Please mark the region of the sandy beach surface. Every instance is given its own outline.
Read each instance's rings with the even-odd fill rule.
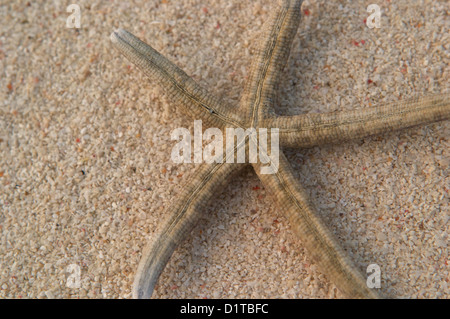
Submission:
[[[126,29],[153,46],[207,89],[236,106],[246,80],[260,29],[277,2],[266,0],[244,1],[232,0],[72,1],[81,8],[81,28],[67,28],[68,4],[62,1],[10,1],[0,0],[0,298],[130,298],[133,279],[145,242],[155,239],[165,219],[164,210],[175,198],[197,165],[172,163],[170,132],[179,127],[193,128],[193,120],[180,114],[161,89],[114,49],[108,36],[117,28]],[[382,291],[398,298],[449,298],[449,259],[450,121],[345,143],[307,149],[286,150],[287,157],[321,216],[363,274],[370,263],[380,265]],[[277,112],[283,115],[355,109],[450,90],[449,1],[377,1],[381,9],[381,28],[367,28],[369,1],[308,1],[303,2],[303,16],[280,87]],[[187,240],[176,250],[162,274],[153,296],[157,298],[340,298],[344,297],[313,263],[283,214],[250,167],[219,193]]]

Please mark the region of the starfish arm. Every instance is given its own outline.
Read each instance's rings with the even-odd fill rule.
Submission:
[[[391,103],[370,108],[356,110],[316,114],[308,114],[267,119],[260,126],[279,129],[280,145],[287,147],[310,147],[322,144],[333,143],[348,140],[362,138],[368,136],[435,122],[450,119],[450,94],[447,93]]]
[[[277,172],[273,174],[260,174],[261,168],[260,164],[255,164],[254,167],[266,189],[271,193],[278,203],[280,211],[286,214],[291,224],[305,246],[309,254],[329,279],[333,281],[340,290],[349,298],[375,298],[379,297],[377,293],[367,287],[366,281],[347,256],[343,249],[339,246],[335,237],[317,215],[316,211],[308,200],[304,190],[295,177],[289,163],[282,152],[279,158],[279,167]]]
[[[260,43],[256,53],[253,59],[251,70],[241,100],[241,109],[245,111],[245,116],[255,123],[258,116],[263,116],[271,111],[275,98],[278,85],[283,74],[283,69],[289,56],[290,49],[300,21],[302,0],[297,0],[293,1],[283,0],[281,4],[264,25]]]
[[[149,243],[144,249],[140,263],[138,267],[133,287],[133,298],[150,298],[156,283],[159,277],[172,254],[176,248],[185,238],[196,224],[205,208],[212,196],[228,182],[232,177],[243,165],[222,163],[215,163],[213,164],[202,164],[194,173],[192,179],[184,186],[181,194],[175,203],[170,206],[166,214],[171,214],[162,231],[153,243]]]
[[[233,112],[220,100],[198,84],[183,71],[154,49],[130,33],[125,30],[119,29],[111,34],[111,40],[116,48],[128,59],[137,66],[154,82],[158,82],[165,91],[175,102],[180,104],[184,107],[183,110],[186,114],[196,119],[200,119],[210,127],[223,127],[238,122]]]

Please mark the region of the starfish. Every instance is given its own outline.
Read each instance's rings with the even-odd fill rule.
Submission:
[[[449,119],[450,115],[450,94],[440,94],[356,110],[317,114],[306,114],[291,116],[278,116],[275,112],[277,87],[283,75],[282,71],[289,56],[290,48],[300,22],[302,0],[283,0],[265,24],[257,52],[253,58],[252,68],[239,104],[235,107],[229,105],[200,86],[183,71],[151,47],[127,31],[120,29],[112,33],[111,39],[115,47],[127,58],[136,65],[154,82],[159,82],[172,101],[182,106],[184,112],[195,119],[200,119],[206,126],[222,129],[278,129],[280,146],[304,148],[325,144],[335,143]],[[252,165],[264,186],[273,196],[279,208],[287,217],[313,260],[327,277],[349,298],[380,298],[381,294],[367,287],[366,280],[340,246],[335,237],[318,216],[317,211],[308,199],[302,185],[296,180],[292,168],[281,150],[278,169],[270,174],[261,173],[265,162],[260,159],[254,163],[229,163],[227,155],[223,155],[222,161],[201,164],[187,183],[176,200],[165,212],[170,215],[162,231],[155,240],[144,248],[133,286],[133,298],[149,298],[164,268],[178,244],[186,238],[201,216],[205,207],[217,191],[221,189],[244,167]],[[252,136],[247,136],[241,144],[233,146],[232,153],[239,147],[249,148],[254,141]]]

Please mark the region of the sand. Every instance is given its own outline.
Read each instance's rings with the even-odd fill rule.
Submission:
[[[161,230],[164,210],[176,197],[182,184],[190,177],[196,164],[173,164],[169,154],[175,142],[170,140],[170,131],[180,127],[193,128],[193,120],[181,115],[157,86],[113,49],[108,36],[115,28],[125,28],[156,48],[212,92],[236,106],[249,69],[259,30],[274,6],[270,0],[246,2],[234,0],[199,1],[76,1],[81,9],[81,29],[66,29],[66,2],[2,1],[0,10],[0,298],[131,298],[131,287],[144,244]],[[288,158],[324,219],[363,273],[370,264],[380,265],[382,291],[398,298],[449,298],[449,201],[450,121],[376,137],[306,150],[287,150]],[[309,1],[303,4],[304,17],[296,37],[280,92],[278,113],[286,115],[352,109],[432,93],[449,92],[449,4],[445,1],[378,1],[382,10],[381,29],[371,29],[366,26],[368,1]],[[154,298],[343,298],[342,294],[314,265],[290,226],[250,168],[226,188],[209,207],[204,218],[174,254],[160,278]],[[79,269],[79,288],[73,285],[74,269]]]

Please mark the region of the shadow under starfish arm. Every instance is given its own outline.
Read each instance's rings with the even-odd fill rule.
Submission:
[[[237,125],[237,119],[231,108],[218,98],[199,85],[182,70],[147,44],[125,30],[119,29],[111,34],[111,40],[115,47],[130,61],[137,66],[155,83],[159,83],[160,86],[164,88],[164,92],[176,103],[183,106],[182,110],[187,115],[196,119],[200,119],[209,126],[214,127],[223,127],[233,125]]]
[[[306,114],[291,116],[284,116],[269,118],[262,121],[261,126],[279,129],[280,144],[285,147],[310,147],[323,144],[334,143],[347,140],[356,139],[383,133],[450,119],[450,94],[446,93],[396,102],[368,108],[337,112]]]
[[[133,287],[133,298],[150,298],[152,294],[157,281],[160,275],[177,246],[180,244],[191,231],[200,218],[210,200],[221,188],[225,186],[236,173],[247,165],[243,164],[216,163],[212,164],[201,164],[193,174],[191,179],[185,184],[181,193],[173,204],[164,213],[171,214],[163,229],[154,242],[149,242],[144,249],[142,255],[137,271]]]

